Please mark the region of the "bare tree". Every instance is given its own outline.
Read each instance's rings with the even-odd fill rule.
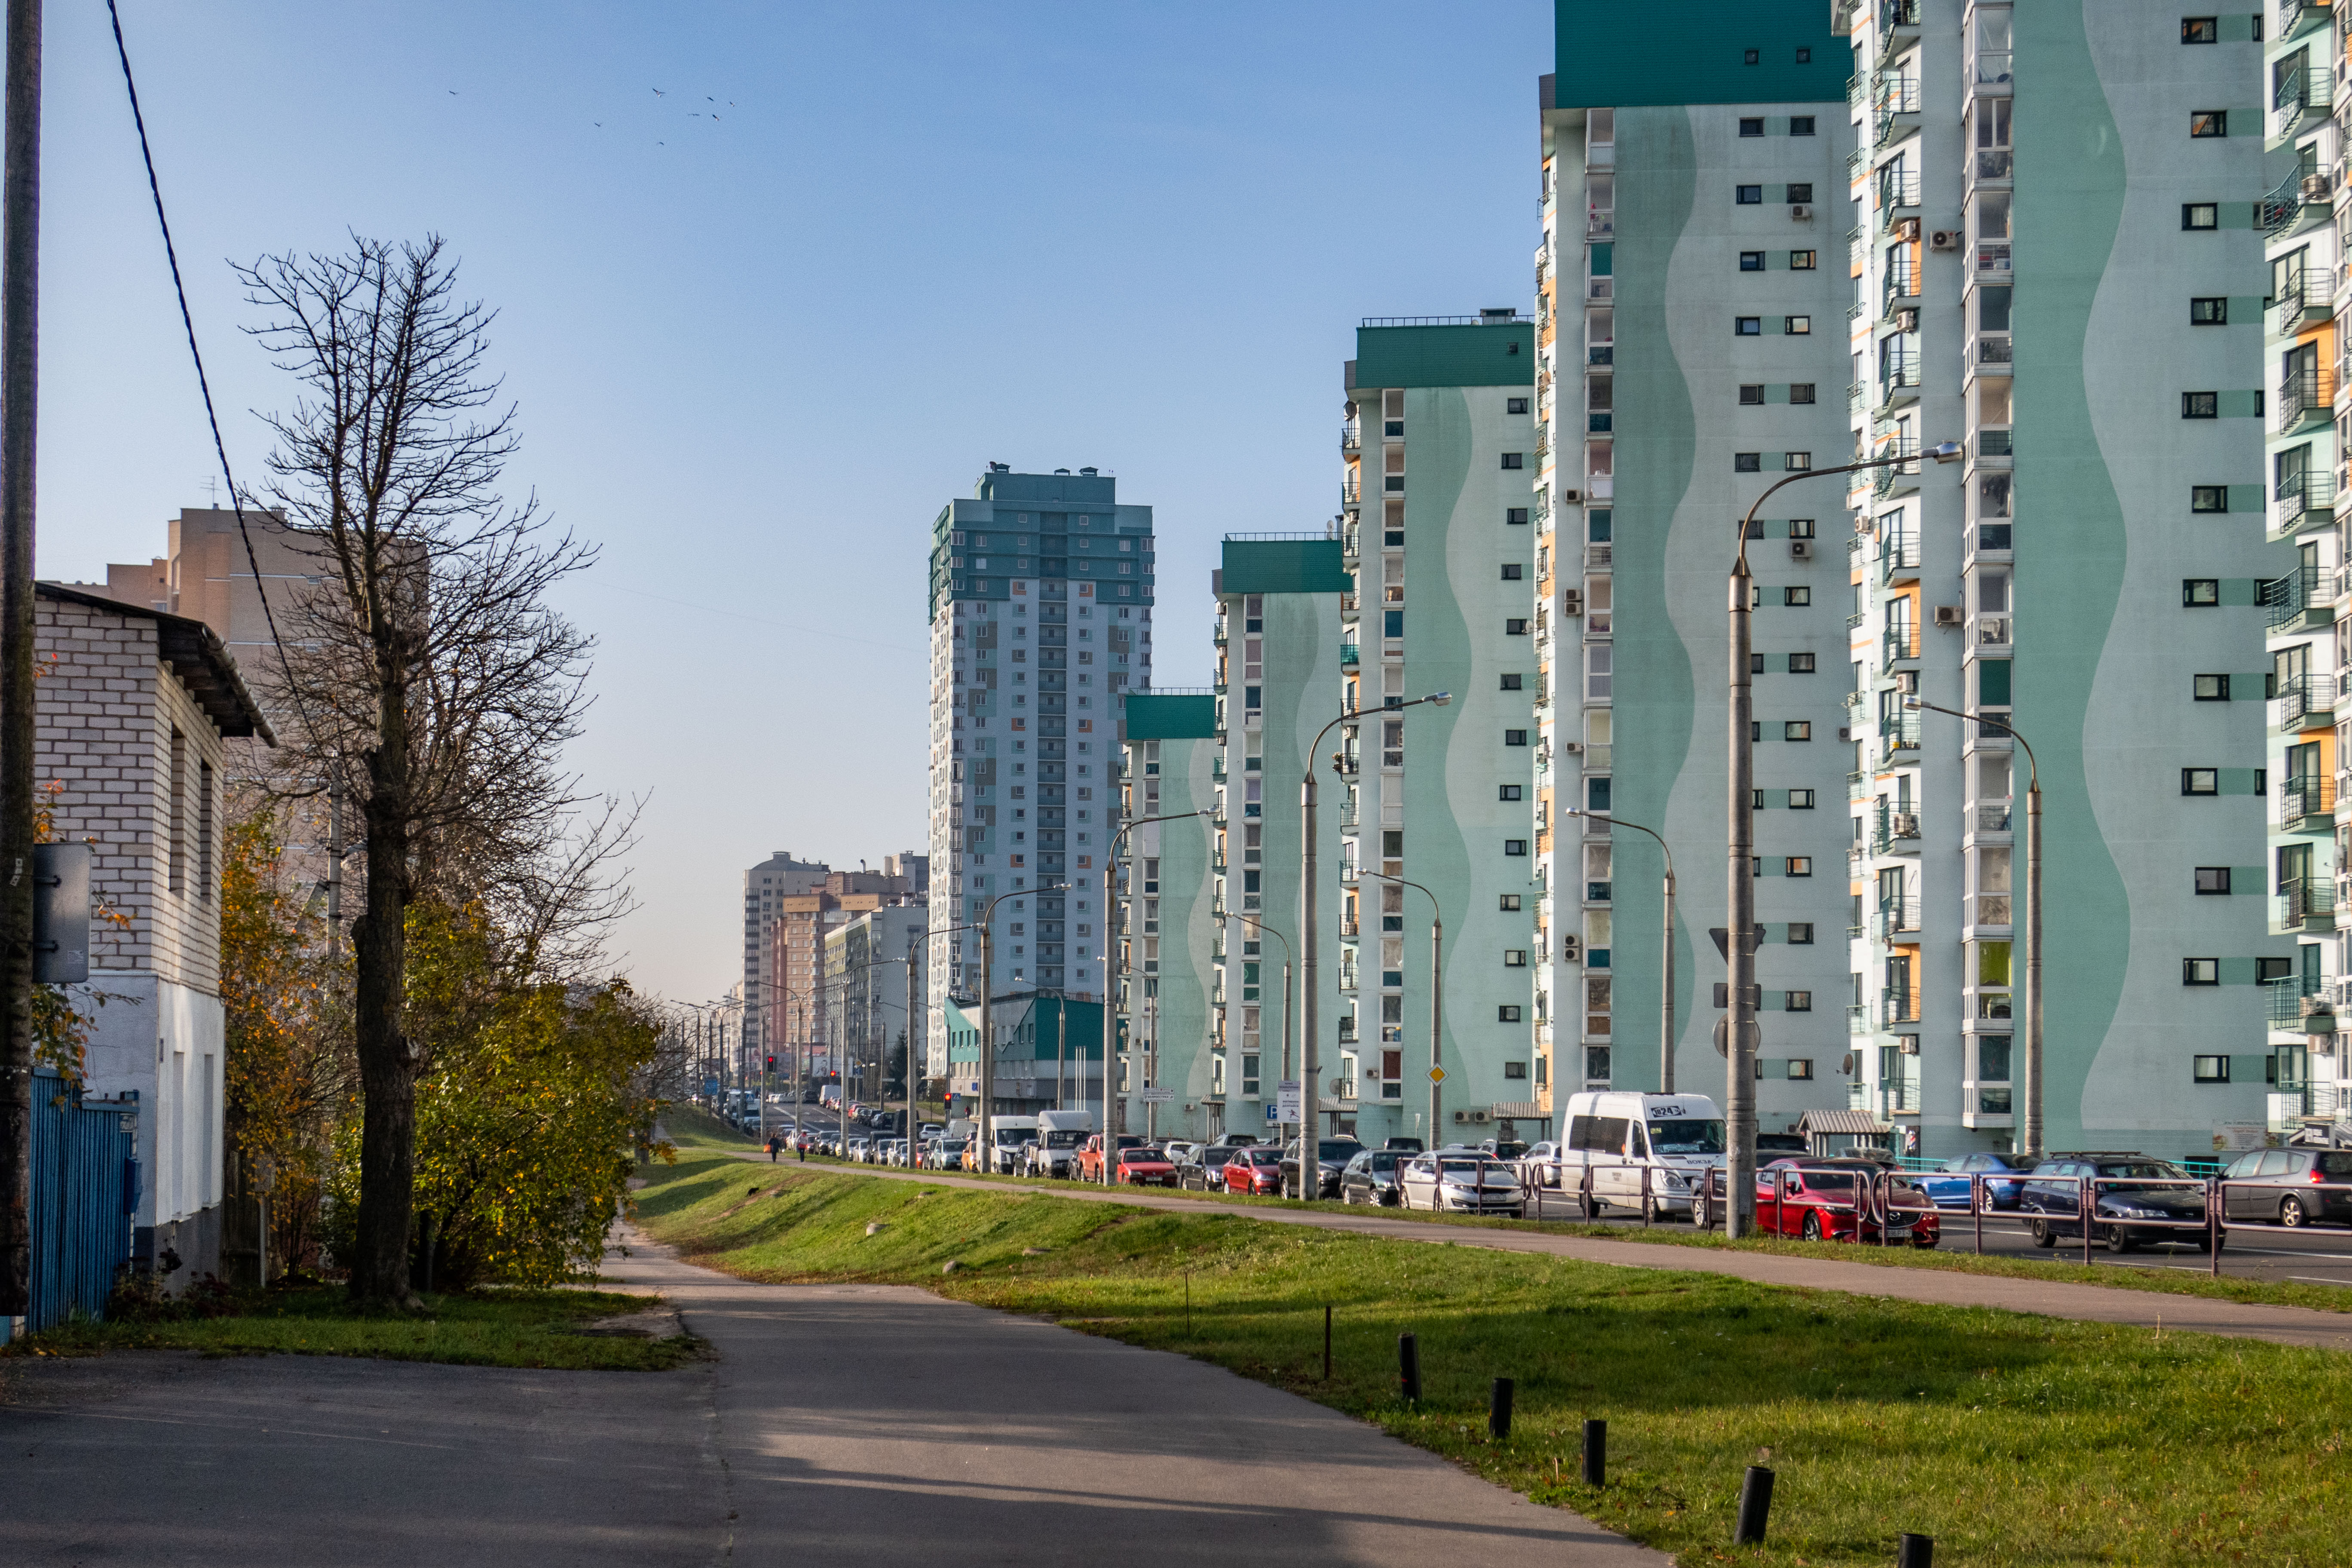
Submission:
[[[437,237],[402,246],[355,237],[348,254],[266,257],[238,274],[268,323],[252,331],[304,390],[292,409],[267,418],[278,439],[267,500],[309,540],[321,580],[289,616],[279,707],[295,717],[292,764],[310,779],[341,776],[365,831],[365,904],[352,931],[362,1124],[359,1202],[349,1289],[356,1301],[407,1305],[414,1199],[415,1088],[424,1060],[404,1026],[406,910],[427,891],[475,898],[507,875],[526,906],[551,877],[576,898],[593,879],[562,847],[583,798],[562,768],[561,750],[581,727],[590,639],[547,606],[548,590],[593,560],[594,550],[547,527],[533,499],[509,504],[498,485],[518,442],[514,411],[486,368],[491,311],[456,294],[457,265]],[[588,839],[609,853],[627,834],[610,814]]]

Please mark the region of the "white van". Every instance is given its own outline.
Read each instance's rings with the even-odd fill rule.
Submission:
[[[1545,1176],[1563,1193],[1581,1197],[1586,1217],[1597,1217],[1610,1207],[1643,1212],[1645,1190],[1650,1215],[1689,1215],[1699,1171],[1725,1165],[1727,1146],[1723,1115],[1707,1096],[1608,1091],[1578,1093],[1568,1098],[1563,1139]]]
[[[1084,1110],[1046,1110],[1037,1113],[1038,1132],[1035,1144],[1029,1150],[1024,1175],[1066,1177],[1073,1175],[1077,1151],[1094,1129],[1095,1113]]]
[[[986,1169],[999,1174],[1019,1173],[1023,1158],[1023,1146],[1039,1137],[1039,1121],[1035,1115],[995,1115],[989,1118],[992,1146]]]

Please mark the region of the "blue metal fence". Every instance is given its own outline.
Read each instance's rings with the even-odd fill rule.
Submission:
[[[36,1073],[32,1121],[32,1297],[27,1326],[34,1332],[53,1326],[77,1312],[92,1319],[101,1317],[119,1267],[131,1257],[132,1220],[139,1196],[135,1104],[85,1105],[71,1085],[53,1073]]]

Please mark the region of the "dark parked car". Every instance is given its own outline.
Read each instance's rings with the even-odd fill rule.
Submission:
[[[1202,1191],[1223,1190],[1223,1165],[1240,1151],[1234,1145],[1220,1143],[1209,1146],[1200,1151],[1196,1157],[1178,1166],[1178,1184],[1182,1190]]]
[[[1802,1134],[1790,1132],[1775,1133],[1759,1132],[1756,1136],[1756,1145],[1759,1161],[1791,1155],[1802,1156],[1809,1152],[1808,1141]]]
[[[2176,1163],[2136,1154],[2086,1153],[2054,1155],[2035,1167],[2022,1185],[2018,1206],[2037,1246],[2049,1247],[2066,1237],[2082,1237],[2083,1187],[2094,1188],[2092,1237],[2117,1254],[2158,1241],[2202,1246],[2210,1239],[2203,1184]],[[2100,1224],[2102,1220],[2139,1222],[2128,1224]]]
[[[1315,1196],[1323,1197],[1339,1195],[1341,1173],[1351,1159],[1363,1150],[1363,1145],[1352,1139],[1325,1139],[1318,1141],[1317,1152],[1318,1176]],[[1301,1196],[1301,1187],[1297,1179],[1296,1145],[1286,1149],[1281,1166],[1282,1194],[1290,1196]]]
[[[1269,1194],[1277,1192],[1281,1152],[1276,1146],[1262,1144],[1235,1149],[1222,1169],[1227,1190],[1234,1193]]]
[[[2253,1151],[2239,1157],[2224,1172],[2221,1189],[2224,1219],[2235,1222],[2274,1223],[2294,1228],[2315,1223],[2352,1223],[2352,1151],[2302,1148]]]
[[[1398,1206],[1402,1199],[1399,1178],[1402,1165],[1412,1157],[1412,1152],[1391,1149],[1366,1150],[1359,1152],[1346,1165],[1340,1176],[1339,1195],[1343,1203]]]
[[[1425,1152],[1424,1141],[1417,1137],[1399,1136],[1387,1139],[1382,1148],[1391,1151],[1402,1151],[1415,1153]]]
[[[1937,1172],[1913,1176],[1914,1183],[1928,1194],[1939,1208],[1967,1210],[1970,1205],[1975,1175],[1982,1173],[1987,1178],[1981,1184],[1988,1211],[2017,1208],[2022,1181],[1994,1178],[2025,1172],[2029,1167],[2023,1156],[1980,1151],[1948,1159]]]

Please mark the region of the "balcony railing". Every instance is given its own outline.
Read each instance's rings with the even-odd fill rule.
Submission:
[[[1916,713],[1907,713],[1890,722],[1883,721],[1880,727],[1880,761],[1894,762],[1901,752],[1916,752],[1920,744],[1919,721]]]
[[[2287,277],[2277,295],[2278,331],[2282,334],[2294,334],[2308,318],[2323,317],[2331,310],[2336,274],[2333,268],[2307,266]]]
[[[1881,172],[1876,183],[1876,205],[1882,215],[1882,228],[1892,224],[1894,214],[1901,210],[1916,209],[1920,205],[1920,175],[1914,172],[1902,172],[1890,168]]]
[[[1885,627],[1882,638],[1883,658],[1890,661],[1916,659],[1919,656],[1918,623],[1911,621],[1898,621]],[[1917,717],[1916,713],[1908,716],[1916,721]]]
[[[2299,566],[2284,576],[2263,583],[2261,592],[2270,630],[2275,634],[2295,626],[2309,610],[2325,610],[2330,605],[2333,585],[2328,574],[2317,568]]]
[[[1886,989],[1882,991],[1880,1005],[1880,1020],[1884,1026],[1919,1022],[1919,1006],[1912,992]]]
[[[2306,877],[2284,879],[2277,900],[2277,924],[2284,929],[2300,929],[2308,921],[2318,919],[2332,926],[2336,904],[2336,887],[2333,878]]]
[[[1917,116],[1920,111],[1920,87],[1917,79],[1885,75],[1879,79],[1874,101],[1876,144],[1883,147],[1894,139],[1897,131],[1906,128],[1898,116]]]
[[[2291,829],[2310,819],[2331,820],[2336,802],[2335,780],[2332,774],[2314,773],[2310,774],[2289,774],[2278,781],[2280,826]]]
[[[1914,531],[1891,531],[1882,543],[1879,561],[1883,577],[1890,581],[1899,575],[1916,574],[1921,564],[1921,548],[1919,535]]]
[[[1360,425],[1359,421],[1351,419],[1343,422],[1341,436],[1341,447],[1344,452],[1355,452],[1360,449]]]
[[[2276,38],[2283,42],[2292,38],[2299,27],[2306,22],[2325,19],[2330,11],[2326,0],[2280,0],[2277,14],[2278,23]]]
[[[2273,496],[2277,509],[2277,527],[2282,531],[2299,526],[2306,512],[2321,511],[2332,507],[2335,497],[2334,475],[2325,470],[2306,469],[2280,477],[2275,482]]]
[[[1882,803],[1877,807],[1874,840],[1874,852],[1881,854],[1915,851],[1922,836],[1918,814],[1906,803]]]
[[[2012,832],[2012,807],[2010,802],[1979,804],[1977,810],[1976,826],[1979,832]]]
[[[2282,137],[2294,134],[2307,118],[2322,117],[2332,105],[2334,80],[2332,71],[2325,68],[2315,67],[2285,72],[2277,82],[2273,94],[2273,107],[2280,115],[2274,134]]]
[[[1883,45],[1891,41],[1898,31],[1916,31],[1920,27],[1919,0],[1882,0],[1877,12],[1880,38]]]
[[[2291,432],[2307,418],[2328,419],[2335,395],[2335,376],[2331,366],[2314,365],[2285,372],[2279,385],[2275,428],[2282,433]]]
[[[2300,1029],[2313,1010],[2333,1011],[2319,988],[2323,982],[2295,977],[2260,982],[2264,996],[2264,1014],[2267,1024],[2273,1028]]]
[[[2266,235],[2275,237],[2293,228],[2301,218],[2304,205],[2300,188],[2302,174],[2299,168],[2290,171],[2278,185],[2263,195],[2259,204],[2260,223]]]
[[[1849,1037],[1866,1037],[1874,1031],[1868,1015],[1869,1009],[1864,1005],[1852,1005],[1846,1008]]]
[[[1919,290],[1916,272],[1906,258],[1886,267],[1883,279],[1882,313],[1890,312],[1897,308],[1899,300],[1917,299]]]
[[[1873,937],[1879,940],[1915,934],[1922,931],[1919,902],[1916,899],[1892,899],[1880,901],[1870,923]]]

